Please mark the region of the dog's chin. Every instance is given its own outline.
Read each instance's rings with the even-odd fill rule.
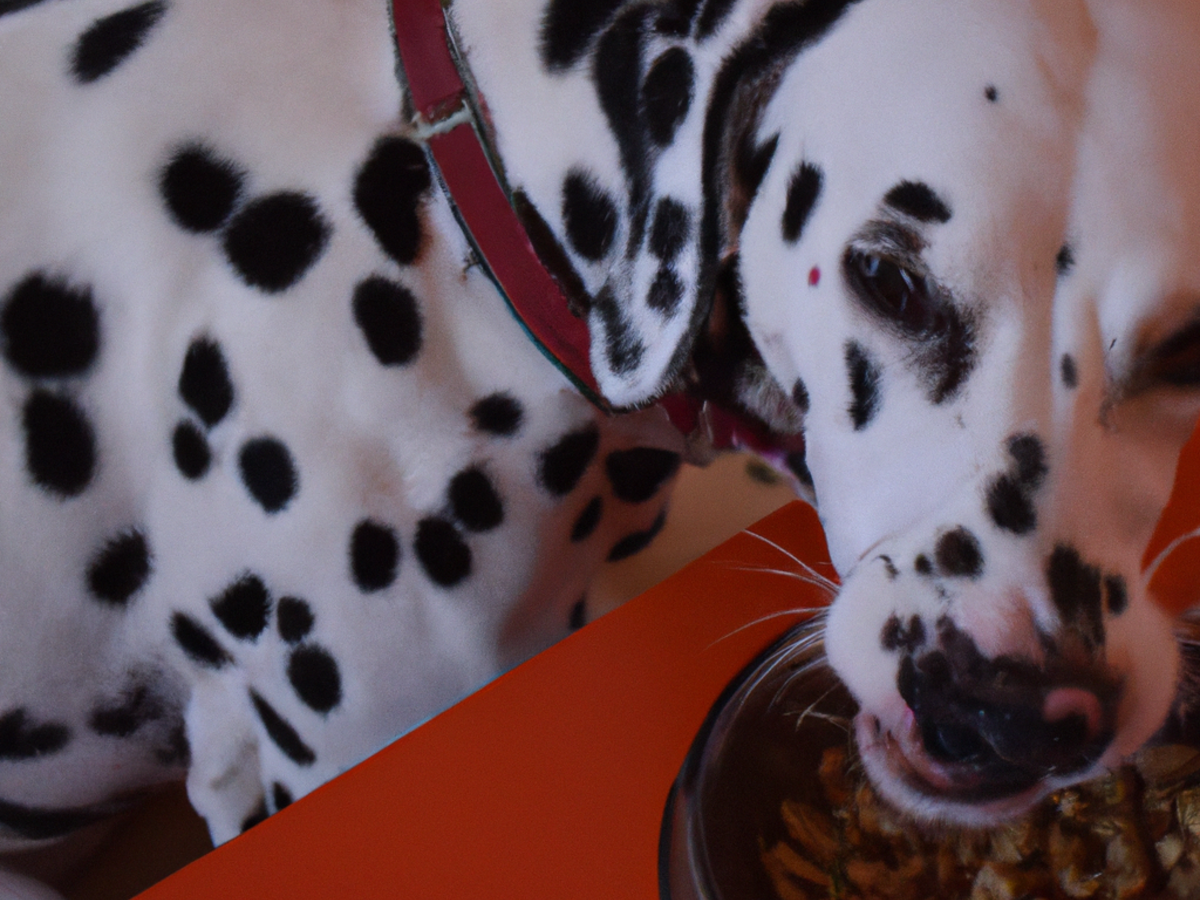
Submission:
[[[875,790],[888,803],[915,820],[936,825],[975,828],[989,828],[1020,818],[1052,792],[1103,772],[1107,767],[1103,759],[1088,771],[1059,779],[1045,778],[996,784],[984,781],[971,765],[942,763],[930,757],[923,748],[911,711],[906,710],[889,729],[876,716],[861,711],[855,718],[855,736],[863,766]]]

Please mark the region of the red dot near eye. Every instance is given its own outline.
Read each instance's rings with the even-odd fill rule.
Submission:
[[[818,285],[820,281],[821,275],[819,267],[814,266],[811,270],[808,277],[808,284],[814,287]]]

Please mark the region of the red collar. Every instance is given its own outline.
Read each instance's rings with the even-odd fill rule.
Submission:
[[[429,133],[426,143],[464,230],[511,309],[535,343],[592,402],[606,411],[611,410],[598,389],[589,361],[589,338],[586,323],[570,312],[566,295],[539,259],[491,163],[465,85],[453,55],[440,0],[392,0],[396,40],[419,125]]]
[[[492,164],[471,98],[458,66],[440,0],[393,0],[395,38],[419,126],[428,136],[424,139],[463,229],[510,308],[537,346],[591,402],[606,412],[612,411],[599,389],[591,369],[587,323],[571,313],[567,297],[537,255]],[[748,421],[684,393],[675,393],[659,401],[675,426],[690,439],[695,455],[702,457],[718,449],[747,448],[769,455],[782,455],[786,448],[756,422]]]

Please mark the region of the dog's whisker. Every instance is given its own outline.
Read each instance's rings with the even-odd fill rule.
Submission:
[[[810,575],[779,569],[754,566],[739,566],[733,567],[733,571],[776,575],[820,588],[830,596],[836,594],[837,586],[818,575]]]
[[[1200,537],[1200,527],[1199,527],[1181,535],[1170,542],[1154,559],[1149,566],[1142,571],[1142,580],[1143,586],[1148,586],[1159,568],[1179,547],[1191,540]]]
[[[819,573],[810,565],[791,552],[774,541],[750,529],[746,529],[744,533],[766,544],[783,555],[792,562],[800,569],[808,574],[813,578],[828,586],[835,592],[838,588],[837,582]]]

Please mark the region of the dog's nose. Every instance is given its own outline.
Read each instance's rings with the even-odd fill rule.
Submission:
[[[1118,693],[1113,684],[1094,672],[1049,672],[1027,662],[1011,658],[985,659],[972,653],[968,658],[940,649],[902,660],[898,682],[899,692],[912,711],[920,744],[931,760],[978,794],[998,797],[1022,791],[1044,778],[1080,772],[1096,763],[1112,739]]]

